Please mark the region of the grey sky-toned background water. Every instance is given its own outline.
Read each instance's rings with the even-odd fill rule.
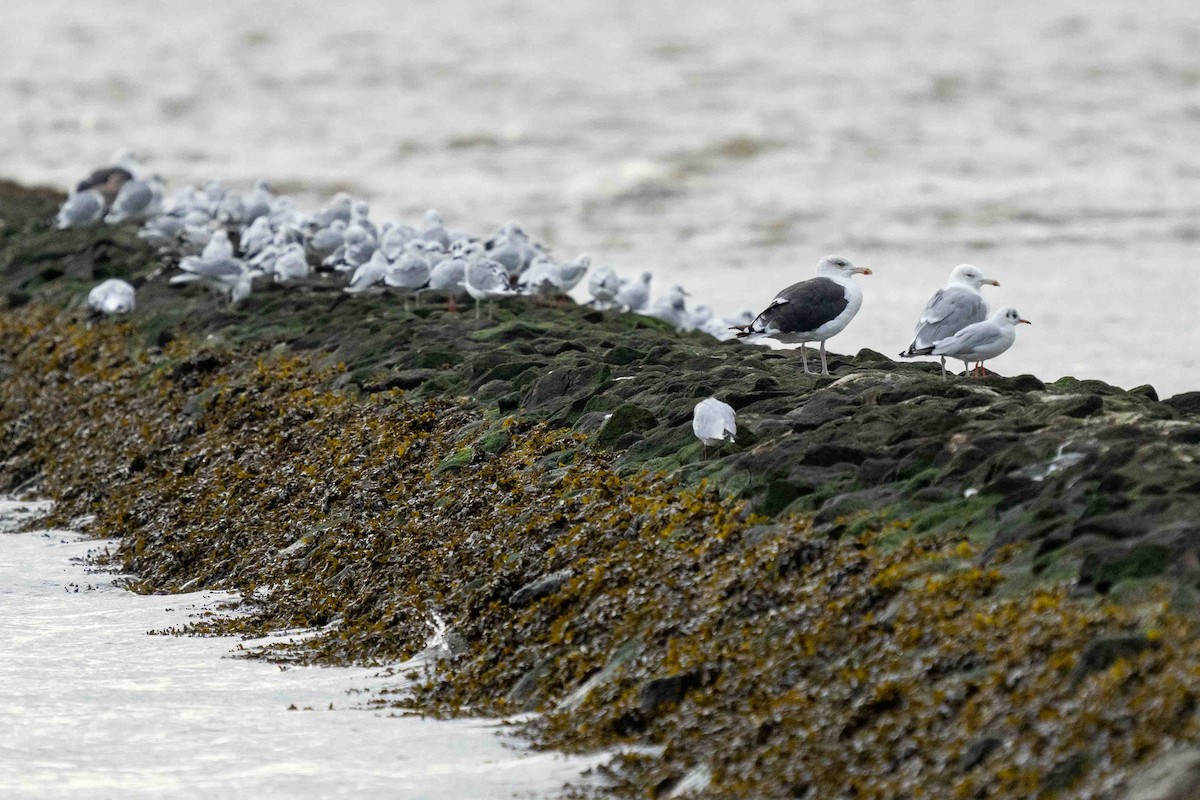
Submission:
[[[584,250],[627,273],[653,269],[658,291],[677,281],[722,313],[763,306],[781,286],[809,275],[820,255],[836,251],[874,269],[859,318],[831,344],[836,351],[870,347],[893,355],[904,347],[924,301],[958,262],[973,262],[1004,283],[988,295],[994,306],[1012,304],[1035,323],[995,365],[1000,371],[1099,377],[1127,386],[1151,382],[1164,394],[1200,387],[1197,254],[1200,250],[1200,4],[1164,0],[966,3],[947,0],[655,3],[609,0],[473,2],[206,2],[5,0],[0,34],[0,174],[64,186],[120,146],[132,146],[175,186],[215,176],[244,185],[260,175],[314,203],[342,188],[366,195],[383,216],[415,217],[436,206],[454,227],[483,232],[512,217],[567,257]]]

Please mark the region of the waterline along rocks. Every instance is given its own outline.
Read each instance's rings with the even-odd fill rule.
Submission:
[[[122,540],[115,557],[145,592],[220,587],[244,593],[248,616],[212,625],[230,632],[313,625],[321,634],[266,657],[332,663],[393,661],[423,648],[443,623],[446,658],[414,697],[380,698],[443,714],[542,710],[528,734],[564,750],[647,743],[614,765],[612,791],[620,796],[791,797],[1124,797],[1162,771],[1176,783],[1190,779],[1200,687],[1200,394],[1167,398],[1072,377],[1047,385],[1030,375],[943,382],[938,364],[901,364],[874,352],[829,356],[833,377],[803,374],[796,355],[681,333],[655,319],[516,298],[495,300],[495,319],[405,304],[387,293],[354,297],[320,283],[262,289],[234,308],[212,293],[166,286],[161,260],[128,226],[54,231],[60,195],[0,183],[0,489],[49,494],[61,519],[95,514],[92,532]],[[691,427],[693,405],[712,395],[737,410],[738,439],[704,455]],[[137,312],[124,321],[88,318],[87,290],[107,277],[137,285]]]

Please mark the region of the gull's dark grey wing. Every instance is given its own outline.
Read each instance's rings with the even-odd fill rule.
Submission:
[[[839,316],[849,304],[844,287],[829,278],[819,277],[793,284],[779,293],[768,308],[761,312],[742,335],[757,334],[767,335],[811,332]]]

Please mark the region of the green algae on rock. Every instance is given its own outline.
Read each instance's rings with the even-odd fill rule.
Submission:
[[[1115,796],[1122,779],[1176,743],[1196,742],[1200,654],[1194,618],[1200,571],[1200,410],[1184,396],[1159,403],[1153,393],[1069,378],[1047,386],[1032,376],[941,382],[935,365],[898,365],[874,352],[831,357],[834,378],[802,375],[791,355],[674,332],[629,316],[501,301],[495,322],[428,308],[408,312],[389,295],[349,298],[317,278],[300,288],[268,287],[233,312],[205,293],[166,288],[155,255],[124,227],[53,233],[54,195],[0,184],[0,281],[10,309],[0,314],[0,486],[37,486],[56,500],[60,518],[94,514],[93,532],[122,540],[115,557],[146,592],[218,587],[242,592],[250,615],[210,625],[228,632],[311,625],[322,633],[267,657],[326,662],[392,662],[425,647],[433,618],[449,624],[450,660],[405,701],[431,713],[545,711],[529,730],[543,743],[574,750],[630,742],[663,746],[622,760],[614,792],[665,795],[703,774],[708,797],[945,797]],[[692,404],[713,394],[735,406],[744,435],[721,456],[703,462],[690,428]],[[125,323],[88,323],[77,302],[94,279],[118,275],[139,285],[138,313]]]

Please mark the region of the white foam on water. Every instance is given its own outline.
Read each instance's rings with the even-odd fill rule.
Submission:
[[[450,800],[553,796],[607,756],[573,757],[531,751],[502,733],[504,723],[494,720],[432,720],[365,709],[366,690],[396,686],[402,678],[369,668],[307,667],[282,669],[264,661],[232,658],[237,640],[146,634],[187,623],[195,613],[232,598],[218,592],[145,596],[118,587],[112,574],[90,572],[82,562],[90,551],[115,545],[66,531],[12,532],[14,517],[39,510],[30,504],[0,501],[0,798],[64,798],[392,798]]]

